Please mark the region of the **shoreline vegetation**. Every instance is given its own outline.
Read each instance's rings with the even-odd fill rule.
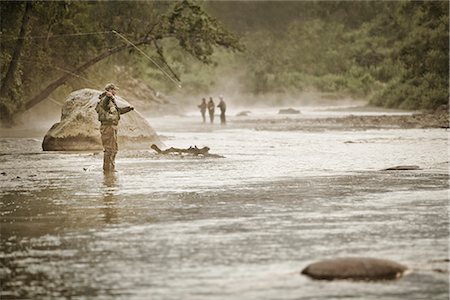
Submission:
[[[287,131],[306,130],[310,131],[331,130],[357,130],[380,129],[423,129],[436,128],[449,129],[449,113],[448,106],[442,106],[435,110],[426,110],[414,113],[410,115],[381,115],[373,116],[351,115],[343,117],[331,117],[321,118],[317,117],[309,118],[291,118],[287,117],[283,118],[235,120],[235,123],[241,124],[254,125],[256,130],[279,131]]]
[[[72,91],[87,87],[101,89],[108,81],[117,84],[126,98],[144,99],[157,110],[169,106],[175,107],[186,98],[198,95],[227,95],[249,94],[262,99],[258,104],[266,104],[264,97],[271,94],[297,95],[313,89],[337,99],[345,98],[364,99],[375,106],[413,110],[437,108],[448,103],[449,1],[216,1],[198,2],[183,0],[179,1],[96,1],[92,2],[72,1],[43,2],[35,1],[0,2],[2,22],[0,109],[0,123],[12,124],[27,111],[43,102],[57,102]],[[119,36],[118,32],[148,54],[147,58]],[[252,102],[242,99],[242,105],[250,106]],[[148,57],[157,62],[159,67],[149,61]]]
[[[444,105],[435,110],[426,110],[411,112],[411,114],[391,115],[382,114],[378,115],[356,115],[357,111],[371,112],[376,111],[380,107],[368,106],[354,108],[355,114],[341,117],[305,117],[300,114],[286,115],[280,119],[280,114],[273,117],[257,118],[237,116],[230,119],[230,125],[236,127],[254,128],[259,131],[311,131],[336,130],[345,130],[349,131],[356,130],[385,129],[449,129],[449,107]],[[23,124],[11,127],[7,126],[0,126],[0,135],[5,138],[28,137],[34,137],[43,136],[48,130],[50,125],[43,122],[38,122],[42,126],[34,126],[30,127],[29,124]],[[336,109],[323,111],[336,111]]]

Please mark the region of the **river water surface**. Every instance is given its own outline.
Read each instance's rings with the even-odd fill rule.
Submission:
[[[158,157],[151,151],[120,151],[117,160],[117,174],[105,177],[102,172],[102,153],[81,152],[77,153],[45,152],[41,150],[42,134],[0,138],[1,235],[0,254],[1,298],[35,299],[39,298],[160,299],[448,299],[449,203],[447,129],[338,130],[304,131],[257,131],[248,122],[241,126],[232,116],[228,126],[198,124],[199,115],[181,117],[151,118],[150,123],[164,138],[167,146],[186,147],[193,145],[211,147],[210,151],[226,158]],[[318,260],[347,256],[365,256],[395,260],[413,269],[412,273],[396,281],[388,282],[315,281],[300,275],[301,269]],[[395,165],[417,165],[422,169],[411,171],[381,171]],[[272,113],[264,110],[257,118],[264,118]],[[322,112],[310,110],[316,118]]]

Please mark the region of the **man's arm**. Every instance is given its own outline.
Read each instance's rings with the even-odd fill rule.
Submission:
[[[129,112],[130,111],[134,110],[134,107],[130,106],[121,108],[119,108],[113,95],[109,93],[106,94],[106,99],[107,99],[112,102],[116,109],[119,113],[120,114],[124,114]]]
[[[118,108],[119,113],[122,114],[128,113],[130,111],[134,110],[134,107],[130,106],[122,108]]]

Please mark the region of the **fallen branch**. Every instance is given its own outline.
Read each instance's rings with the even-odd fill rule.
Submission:
[[[197,146],[192,147],[192,146],[186,149],[180,148],[176,148],[172,147],[165,150],[161,150],[157,145],[154,144],[150,147],[154,150],[159,154],[165,155],[168,154],[172,153],[181,154],[185,153],[194,155],[195,156],[202,155],[206,156],[209,155],[209,151],[210,149],[209,147],[197,148]]]

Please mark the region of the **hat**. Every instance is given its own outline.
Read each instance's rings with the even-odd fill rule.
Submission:
[[[112,83],[108,83],[105,87],[105,90],[111,90],[109,89],[119,90],[119,88]]]

